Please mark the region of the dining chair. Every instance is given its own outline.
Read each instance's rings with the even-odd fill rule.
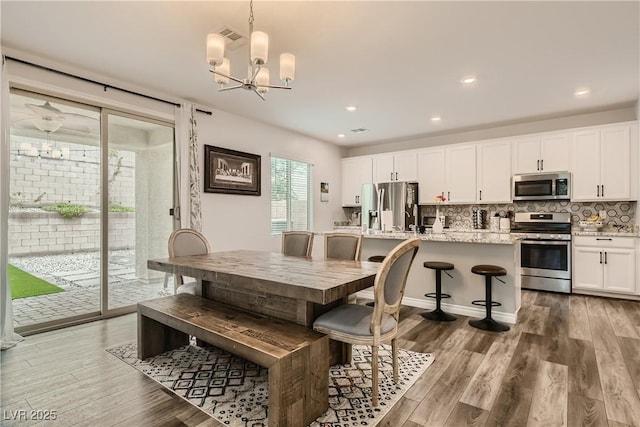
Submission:
[[[372,349],[372,406],[378,406],[378,348],[380,344],[391,342],[393,365],[393,375],[395,383],[399,381],[398,369],[396,336],[398,331],[399,313],[409,271],[420,245],[420,239],[413,238],[404,241],[395,247],[384,259],[374,281],[374,307],[356,304],[346,304],[338,306],[317,318],[312,326],[314,330],[327,334],[331,339],[343,342],[349,345],[355,344],[370,345]]]
[[[199,232],[193,229],[181,228],[173,231],[169,237],[168,246],[169,258],[184,256],[209,254],[212,251],[209,243],[205,236]],[[187,293],[195,295],[196,281],[185,283],[183,277],[179,275],[175,275],[174,286],[174,293]]]
[[[360,261],[362,235],[353,233],[329,232],[324,234],[324,258],[327,259],[350,260]],[[357,303],[357,297],[355,293],[348,296],[348,303]]]
[[[334,232],[324,233],[324,259],[353,260],[357,261],[360,260],[362,238],[362,234]]]
[[[284,255],[304,257],[310,257],[312,249],[314,236],[312,232],[299,231],[282,232],[282,252]]]

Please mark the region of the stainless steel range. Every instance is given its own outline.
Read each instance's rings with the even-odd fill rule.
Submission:
[[[516,213],[512,234],[522,238],[520,263],[521,271],[521,288],[541,290],[565,293],[571,293],[571,218],[569,213],[528,212],[526,213]]]

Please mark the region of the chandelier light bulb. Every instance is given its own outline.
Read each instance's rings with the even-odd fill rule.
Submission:
[[[255,31],[251,33],[251,40],[250,44],[251,54],[251,62],[257,65],[262,65],[267,63],[268,57],[268,36],[266,33],[259,31]]]
[[[218,66],[222,64],[224,59],[225,42],[223,37],[220,34],[212,33],[207,35],[207,60],[209,64],[214,67]]]
[[[230,79],[226,76],[230,76],[230,62],[228,58],[223,58],[221,64],[217,66],[217,71],[222,74],[215,74],[215,82],[218,84],[223,86],[229,83]]]
[[[265,93],[269,91],[269,85],[270,77],[269,70],[265,67],[261,67],[256,77],[256,82],[257,90],[261,93]]]
[[[280,80],[287,84],[295,79],[295,55],[288,53],[282,53],[280,56]]]

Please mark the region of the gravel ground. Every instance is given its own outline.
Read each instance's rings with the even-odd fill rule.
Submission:
[[[99,265],[100,255],[99,251],[90,252],[74,253],[42,256],[26,257],[10,257],[8,261],[11,264],[34,275],[42,278],[66,289],[82,287],[96,287],[89,283],[83,284],[65,279],[64,276],[76,275],[85,273],[90,276],[99,277]],[[110,260],[116,261],[116,263],[109,263],[108,269],[114,269],[130,267],[133,268],[135,260],[135,250],[123,250],[121,251],[113,251],[109,253]]]

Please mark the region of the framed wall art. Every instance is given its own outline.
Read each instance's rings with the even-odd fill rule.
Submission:
[[[261,156],[257,155],[214,146],[204,145],[204,192],[215,193],[237,194],[259,196],[261,192]]]

